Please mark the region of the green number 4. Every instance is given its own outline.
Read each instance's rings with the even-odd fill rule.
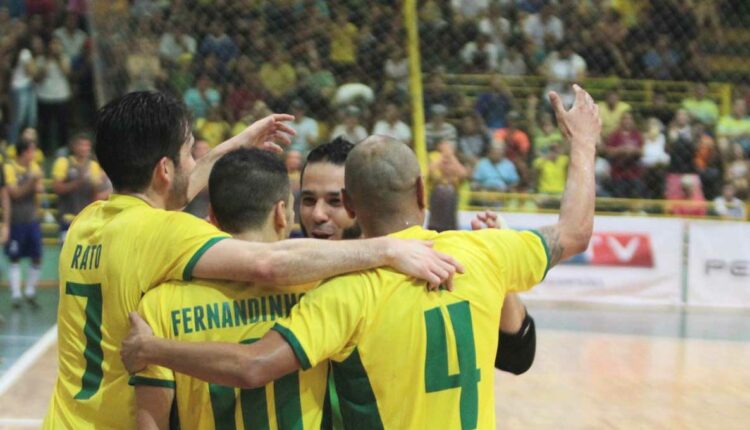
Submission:
[[[299,373],[295,372],[274,381],[274,402],[278,428],[302,430],[302,417],[299,387]],[[253,389],[246,389],[240,390],[240,400],[244,429],[270,429],[266,396],[266,386]],[[216,384],[209,384],[210,396],[216,430],[236,430],[235,416],[236,393],[234,388]],[[240,343],[250,344],[260,339],[248,339]]]
[[[469,301],[463,301],[446,306],[454,332],[459,368],[459,374],[449,374],[447,339],[444,318],[440,308],[435,308],[425,311],[425,317],[427,340],[425,371],[425,390],[429,393],[456,388],[460,388],[460,416],[462,429],[473,429],[477,427],[478,413],[478,384],[480,380],[480,369],[476,369],[476,354]]]
[[[86,346],[84,352],[86,363],[86,368],[82,378],[82,388],[73,398],[80,400],[90,399],[100,389],[103,373],[102,369],[103,353],[101,345],[102,337],[101,331],[102,321],[102,301],[101,284],[82,284],[70,282],[66,282],[66,294],[86,298],[84,334],[86,339]]]

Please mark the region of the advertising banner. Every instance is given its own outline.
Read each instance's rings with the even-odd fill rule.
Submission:
[[[664,219],[610,216],[596,216],[593,236],[588,250],[562,263],[550,271],[544,282],[527,293],[523,297],[551,300],[608,303],[654,304],[679,304],[681,300],[681,269],[683,265],[683,231],[684,221],[677,219]],[[558,216],[545,214],[501,214],[510,227],[516,229],[533,229],[555,223]],[[470,221],[476,213],[462,211],[459,215],[459,224],[462,229],[470,229]]]
[[[750,224],[738,222],[695,221],[690,223],[689,231],[688,268],[688,305],[698,305],[740,307],[750,307]]]

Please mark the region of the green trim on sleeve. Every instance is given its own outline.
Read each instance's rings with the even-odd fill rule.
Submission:
[[[185,267],[183,273],[183,281],[192,281],[192,273],[194,269],[198,262],[205,252],[217,243],[225,239],[228,239],[228,237],[215,237],[210,239],[199,248],[191,258]]]
[[[277,323],[270,329],[279,333],[289,344],[293,350],[301,365],[303,370],[307,370],[312,367],[308,357],[297,338],[288,328]]]
[[[128,384],[132,386],[140,385],[157,387],[175,389],[176,386],[175,381],[165,380],[153,378],[138,376],[131,376],[129,379]]]
[[[537,236],[540,240],[544,248],[546,257],[547,258],[547,262],[542,280],[540,282],[545,279],[550,268],[551,257],[549,248],[544,238],[538,230],[533,229],[529,231]]]

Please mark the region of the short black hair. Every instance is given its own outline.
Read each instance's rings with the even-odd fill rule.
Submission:
[[[16,156],[20,156],[28,150],[31,146],[36,144],[37,143],[33,141],[26,138],[22,136],[20,136],[17,141],[15,145],[16,151]]]
[[[135,192],[143,191],[150,182],[154,168],[161,158],[167,157],[179,166],[180,149],[190,136],[191,130],[191,120],[189,112],[182,101],[164,93],[143,91],[129,93],[110,102],[98,111],[96,126],[96,144],[95,153],[100,164],[112,182],[114,189],[120,192],[126,191]]]
[[[306,166],[313,163],[326,162],[343,167],[349,154],[355,145],[342,137],[338,137],[328,143],[320,145],[313,149],[307,156],[305,165],[303,167],[300,174],[300,181],[303,179]]]
[[[209,196],[214,215],[221,229],[231,234],[235,234],[262,226],[274,205],[281,200],[288,201],[290,192],[288,172],[282,160],[277,156],[268,152],[254,149],[239,149],[225,155],[216,162],[209,177]]]

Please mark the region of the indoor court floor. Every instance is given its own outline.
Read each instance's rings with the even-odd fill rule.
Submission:
[[[683,311],[661,308],[653,309],[530,303],[529,308],[537,323],[538,333],[536,361],[530,371],[520,376],[496,373],[497,429],[750,429],[750,313],[738,311]],[[43,309],[33,312],[27,308],[11,312],[7,289],[0,289],[0,313],[6,316],[6,322],[0,326],[0,430],[39,428],[47,406],[56,371],[56,345],[53,328],[56,309],[56,290],[48,287],[40,292]]]

